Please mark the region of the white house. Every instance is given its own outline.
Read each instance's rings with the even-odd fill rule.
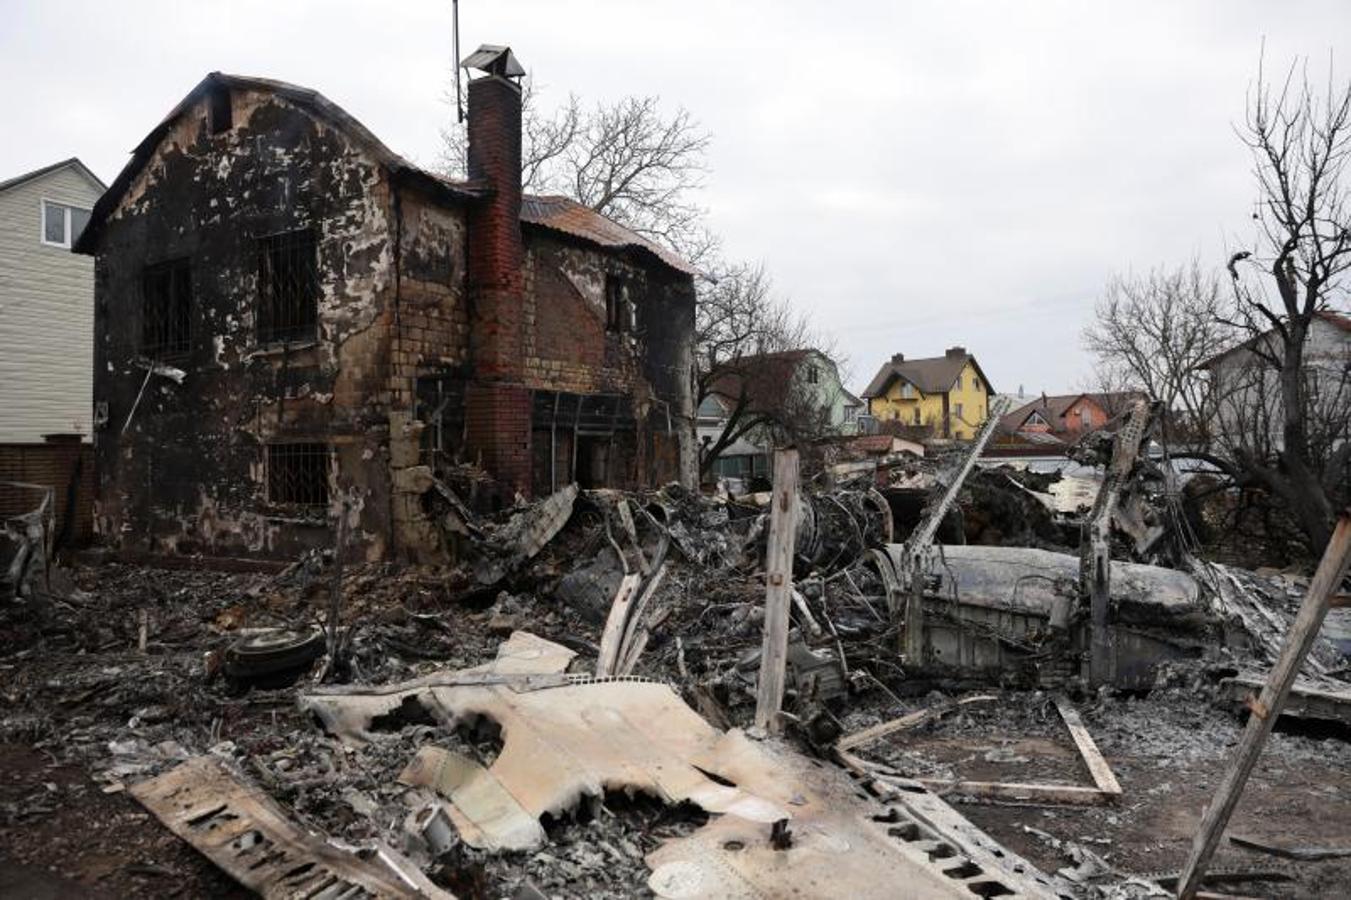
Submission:
[[[91,434],[94,295],[93,258],[72,253],[70,247],[89,219],[91,207],[107,187],[76,158],[70,158],[0,183],[0,443],[42,442],[44,434]]]
[[[1267,452],[1278,452],[1282,441],[1282,416],[1278,373],[1262,355],[1261,350],[1278,358],[1283,355],[1281,340],[1273,329],[1259,335],[1207,360],[1197,368],[1208,371],[1220,399],[1217,418],[1219,436],[1232,445]],[[1303,354],[1310,413],[1315,416],[1332,416],[1344,422],[1346,409],[1351,408],[1351,316],[1331,311],[1318,311],[1311,320]]]
[[[808,348],[746,357],[739,362],[736,371],[717,379],[698,408],[697,431],[700,442],[705,447],[713,445],[725,431],[740,396],[745,392],[748,412],[772,410],[786,413],[822,435],[856,434],[858,414],[864,403],[844,388],[835,362],[820,351]],[[768,477],[773,440],[764,428],[755,427],[722,449],[711,471],[717,477],[743,480],[759,476]]]

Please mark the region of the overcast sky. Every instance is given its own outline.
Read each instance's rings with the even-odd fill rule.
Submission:
[[[832,333],[851,362],[853,388],[861,388],[890,354],[937,355],[953,343],[969,347],[999,391],[1063,392],[1083,385],[1091,369],[1078,337],[1109,274],[1180,263],[1197,254],[1209,266],[1253,239],[1251,162],[1235,134],[1264,37],[1270,67],[1307,55],[1321,74],[1331,54],[1351,74],[1351,2],[1025,2],[620,2],[462,0],[462,52],[482,43],[509,43],[552,100],[572,91],[589,100],[648,93],[689,109],[714,135],[705,203],[730,257],[765,261],[779,289]],[[111,182],[132,148],[201,77],[212,70],[276,77],[316,88],[360,119],[396,151],[427,165],[436,161],[452,55],[450,2],[80,2],[0,0],[0,78],[4,91],[0,180],[74,154]]]

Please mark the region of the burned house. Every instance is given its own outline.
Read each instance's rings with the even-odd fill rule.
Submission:
[[[507,48],[483,48],[466,61],[482,73],[468,82],[469,178],[453,182],[395,155],[346,111],[313,90],[265,79],[211,73],[137,146],[74,249],[96,257],[95,397],[99,528],[108,544],[127,551],[277,557],[332,543],[334,515],[345,514],[353,547],[366,559],[434,558],[444,544],[424,498],[440,469],[481,468],[479,503],[495,507],[566,485],[632,487],[695,478],[692,393],[694,294],[692,267],[637,234],[566,198],[526,196],[521,188],[521,68]]]

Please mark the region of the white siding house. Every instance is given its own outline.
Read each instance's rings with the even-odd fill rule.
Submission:
[[[1273,329],[1203,362],[1199,368],[1209,372],[1219,399],[1216,419],[1218,436],[1232,448],[1240,448],[1263,455],[1278,452],[1282,444],[1283,416],[1278,372],[1253,347],[1263,348],[1271,356],[1282,357],[1284,348]],[[1339,312],[1318,311],[1311,320],[1304,351],[1305,381],[1310,416],[1345,424],[1347,407],[1351,402],[1351,317]]]
[[[89,211],[106,186],[74,157],[0,183],[0,442],[41,442],[44,434],[91,434],[93,336],[93,258],[72,253],[70,245],[88,220]]]

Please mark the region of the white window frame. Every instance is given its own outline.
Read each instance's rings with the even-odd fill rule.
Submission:
[[[71,232],[73,217],[68,212],[73,209],[79,209],[92,215],[92,209],[86,209],[70,203],[46,197],[40,198],[39,237],[42,245],[56,247],[64,249],[70,249],[73,242],[73,236]],[[63,208],[65,241],[60,243],[47,240],[47,220],[49,204]]]

